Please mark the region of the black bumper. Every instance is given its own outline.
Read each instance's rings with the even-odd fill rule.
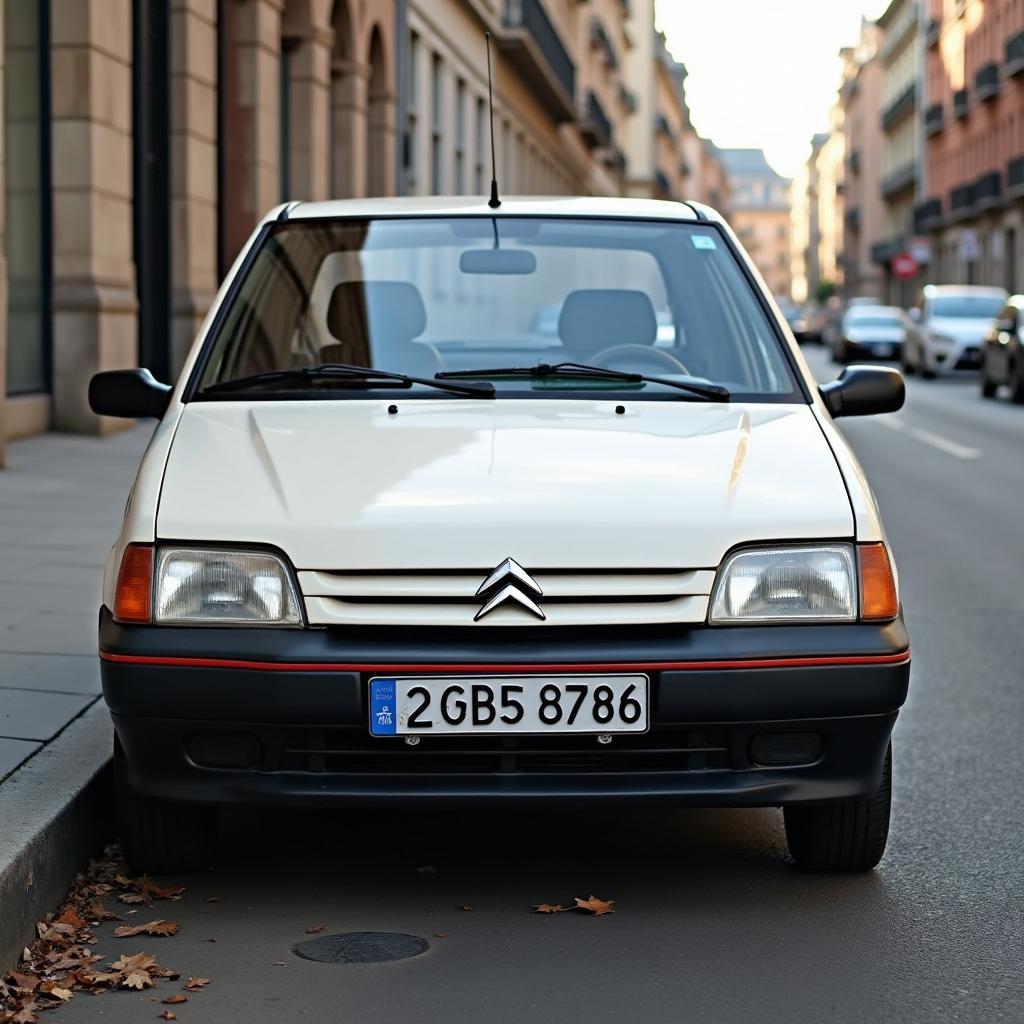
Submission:
[[[448,803],[569,800],[748,806],[844,799],[868,794],[877,787],[888,738],[909,686],[909,648],[904,624],[869,625],[605,631],[599,640],[581,632],[474,630],[407,634],[132,627],[117,626],[104,609],[100,624],[103,688],[136,789],[154,796],[200,802],[294,805],[442,801]],[[643,670],[651,677],[651,729],[643,736],[619,737],[600,747],[593,736],[424,738],[418,746],[368,736],[366,682],[375,673],[479,672],[484,665],[490,671],[579,671],[591,667]],[[788,762],[764,764],[764,736],[770,746]]]

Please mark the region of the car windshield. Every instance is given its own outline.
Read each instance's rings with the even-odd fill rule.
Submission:
[[[902,326],[901,320],[896,315],[879,315],[875,316],[859,316],[851,317],[848,321],[848,325],[852,328],[898,328]]]
[[[357,396],[369,387],[388,387],[387,380],[358,381],[351,367],[367,367],[422,378],[473,370],[494,384],[498,397],[543,397],[600,392],[625,392],[650,397],[699,400],[698,394],[661,383],[582,374],[501,375],[497,369],[573,363],[671,380],[711,383],[726,388],[734,398],[767,401],[802,401],[779,337],[723,234],[713,225],[615,219],[498,217],[288,221],[271,226],[198,365],[196,394],[201,398]],[[278,373],[327,364],[347,364],[346,373]],[[443,397],[445,393],[419,383],[406,383],[406,396]],[[222,385],[258,374],[263,376],[237,388]]]
[[[1005,303],[1005,299],[999,296],[976,296],[961,295],[936,298],[932,305],[932,315],[936,317],[964,319],[985,319],[994,318],[999,314]]]

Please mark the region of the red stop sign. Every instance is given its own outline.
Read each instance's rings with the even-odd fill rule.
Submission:
[[[894,258],[891,263],[891,268],[894,275],[899,278],[904,279],[912,278],[918,273],[919,265],[912,255],[908,253],[902,253]]]

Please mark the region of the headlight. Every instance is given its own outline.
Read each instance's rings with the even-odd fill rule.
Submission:
[[[800,621],[853,622],[857,617],[856,562],[852,545],[836,544],[813,547],[784,547],[740,550],[728,557],[717,576],[710,607],[711,624]]]
[[[237,551],[177,548],[159,549],[156,573],[154,619],[157,623],[298,626],[303,625],[298,595],[289,567],[275,554],[257,551]]]

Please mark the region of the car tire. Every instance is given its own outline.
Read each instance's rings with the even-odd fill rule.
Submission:
[[[797,865],[808,870],[825,871],[860,872],[874,868],[882,858],[888,837],[891,802],[892,774],[890,745],[885,756],[882,780],[876,792],[867,798],[814,806],[793,805],[784,807],[785,828],[790,853]]]
[[[909,377],[914,375],[916,371],[916,367],[911,361],[909,351],[909,345],[905,342],[901,350],[900,359],[901,369],[904,375]]]
[[[134,870],[149,873],[191,872],[207,867],[212,863],[217,834],[218,808],[211,806],[186,804],[142,796],[133,789],[129,781],[126,756],[116,738],[113,762],[116,825],[126,860]]]
[[[1010,389],[1010,401],[1016,404],[1024,404],[1024,374],[1019,360],[1012,368],[1008,376],[1008,382]]]
[[[979,372],[980,376],[980,393],[983,398],[992,398],[996,397],[998,385],[988,377],[987,373],[985,360],[983,358]]]

